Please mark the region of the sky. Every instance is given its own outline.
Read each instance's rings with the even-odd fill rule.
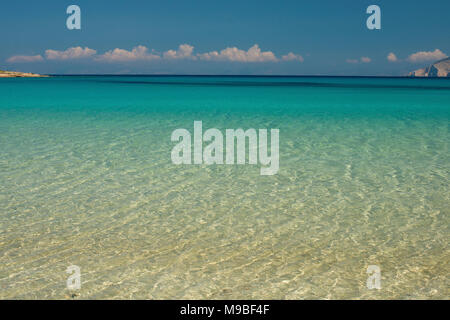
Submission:
[[[401,76],[450,55],[450,18],[450,0],[320,0],[315,1],[305,0],[229,0],[225,1],[203,0],[114,0],[56,0],[28,1],[17,0],[0,2],[0,69],[49,74],[208,74],[313,75],[348,75]],[[77,5],[81,10],[81,30],[69,30],[66,25],[67,9],[71,5]],[[365,10],[371,5],[378,5],[381,10],[381,30],[369,30],[365,22],[369,16]]]

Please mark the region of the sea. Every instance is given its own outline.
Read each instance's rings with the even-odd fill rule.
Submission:
[[[450,160],[450,79],[338,77],[170,76],[54,76],[47,78],[0,78],[0,299],[450,299],[450,201],[449,182]],[[175,129],[194,130],[194,121],[202,121],[203,129],[279,129],[279,170],[273,175],[261,175],[259,164],[174,164],[170,155],[176,143],[170,139]],[[73,289],[73,266],[79,270],[79,288]],[[375,276],[379,281],[376,287],[369,285]]]

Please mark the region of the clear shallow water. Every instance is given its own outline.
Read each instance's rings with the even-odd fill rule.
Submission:
[[[449,168],[450,81],[437,79],[190,77],[57,77],[46,79],[0,79],[0,298],[68,298],[66,267],[73,264],[81,266],[82,286],[78,298],[222,299],[409,298],[449,298]],[[174,129],[185,128],[193,132],[193,120],[203,120],[203,128],[280,128],[280,170],[276,176],[260,176],[259,166],[173,165],[170,156],[173,145],[169,138]],[[366,289],[367,265],[379,265],[382,273],[382,290]]]

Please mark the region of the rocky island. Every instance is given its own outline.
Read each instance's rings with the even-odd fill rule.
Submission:
[[[0,70],[0,78],[4,78],[21,77],[48,77],[47,75],[43,75],[31,73],[27,73],[10,71],[4,71]]]
[[[430,66],[409,73],[409,76],[414,77],[450,77],[450,58],[445,58],[445,59],[438,61]]]

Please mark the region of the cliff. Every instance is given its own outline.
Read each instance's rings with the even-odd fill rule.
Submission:
[[[410,73],[409,72],[409,76],[416,77],[450,77],[450,58],[446,58],[446,59],[441,60],[425,68],[414,71]]]

